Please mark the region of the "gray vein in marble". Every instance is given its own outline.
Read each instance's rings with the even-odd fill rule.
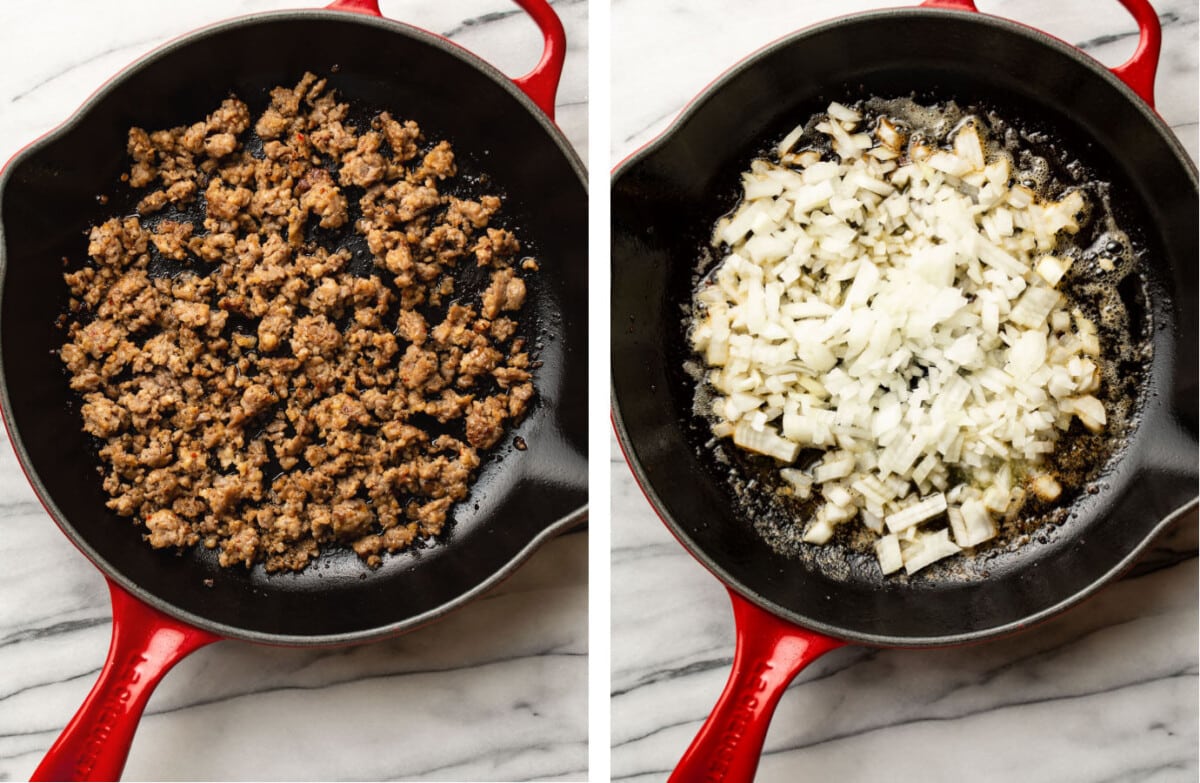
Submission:
[[[862,737],[894,727],[951,722],[991,713],[999,713],[1028,706],[1077,701],[1108,694],[1118,693],[1152,683],[1180,680],[1197,680],[1195,671],[1179,671],[1164,677],[1153,677],[1120,684],[1110,688],[1091,690],[1081,693],[1013,701],[946,715],[931,715],[872,725],[863,729],[824,736],[813,742],[779,746],[764,752],[764,757],[790,751],[814,748],[852,738]]]
[[[439,668],[419,669],[377,674],[364,674],[356,672],[351,676],[323,681],[314,685],[296,684],[267,687],[249,690],[242,690],[228,695],[205,699],[197,699],[174,707],[151,710],[147,710],[147,715],[166,715],[200,707],[205,707],[273,694],[313,691],[323,691],[341,686],[375,682],[392,682],[412,677],[449,674],[468,670],[476,672],[489,668],[536,659],[573,658],[586,659],[587,653],[546,653],[500,658],[485,662]],[[95,669],[90,674],[97,674],[100,669]]]
[[[1022,706],[1045,704],[1077,704],[1097,694],[1131,694],[1121,698],[1127,704],[1145,683],[1184,682],[1195,677],[1195,662],[1169,663],[1148,675],[1140,670],[1116,670],[1117,681],[1097,682],[1089,675],[1048,690],[1037,684],[1061,674],[1062,666],[1090,659],[1086,651],[1114,635],[1119,639],[1132,639],[1140,636],[1135,624],[1161,615],[1165,621],[1187,608],[1173,603],[1169,592],[1161,611],[1152,599],[1148,612],[1144,601],[1130,603],[1129,594],[1153,595],[1160,585],[1176,584],[1156,579],[1125,579],[1116,593],[1104,593],[1086,614],[1072,613],[1032,634],[1021,635],[1025,644],[1008,644],[1002,639],[995,645],[974,647],[981,662],[995,659],[1000,665],[971,673],[958,683],[936,680],[934,685],[947,685],[931,694],[919,685],[916,699],[906,691],[899,704],[912,709],[901,709],[892,721],[840,731],[817,742],[792,742],[792,747],[809,747],[833,740],[902,725],[914,725],[928,721],[944,721],[1017,709]],[[815,684],[845,670],[848,676],[877,678],[878,674],[900,669],[908,651],[860,650],[833,660],[836,670],[823,676],[801,676],[796,685],[813,694]],[[678,731],[695,724],[701,716],[692,721],[675,716],[636,737],[628,737],[616,746],[633,745],[654,735],[672,735],[671,743],[678,740]],[[917,677],[935,672],[960,653],[953,651],[929,651],[930,656],[942,655],[943,663],[922,661],[915,670]],[[822,698],[846,700],[845,683],[834,682],[826,688]],[[876,717],[878,711],[851,710],[852,715]],[[1003,698],[994,702],[996,695],[1011,695],[1023,691],[1026,698]],[[1037,685],[1038,698],[1028,698],[1027,685]],[[840,710],[833,704],[822,711],[834,716]],[[796,704],[784,703],[784,709],[796,709]],[[714,687],[710,676],[704,688]],[[1186,685],[1173,691],[1187,693]],[[1030,654],[1026,647],[1041,647]],[[1179,527],[1195,527],[1186,521]],[[1076,707],[1075,714],[1087,709]],[[870,663],[876,662],[874,674]]]
[[[1164,780],[1160,775],[1164,770],[1193,771],[1192,779],[1195,779],[1195,765],[1180,762],[1167,763],[1127,770],[1123,770],[1119,774],[1096,781],[1096,783],[1139,783],[1143,781]]]
[[[136,41],[107,49],[97,53],[54,72],[10,98],[8,103],[17,103],[38,89],[72,72],[110,55],[134,48],[144,49],[160,41],[159,36]]]
[[[859,739],[888,730],[909,726],[924,726],[966,720],[978,716],[1002,714],[1031,706],[1085,701],[1094,697],[1123,692],[1151,683],[1180,681],[1180,686],[1195,689],[1194,683],[1188,687],[1185,681],[1197,679],[1194,670],[1174,673],[1165,677],[1154,677],[1120,684],[1114,687],[1092,690],[1082,693],[1014,701],[998,705],[986,705],[980,708],[946,715],[927,715],[869,725],[860,729],[819,736],[813,741],[777,745],[766,748],[762,755],[763,759],[803,750],[810,750],[827,746],[849,739]],[[696,719],[661,724],[638,740],[672,729],[694,725],[703,719],[704,715]],[[644,769],[613,777],[615,779],[628,780],[644,775],[666,775],[670,769]],[[1155,769],[1161,769],[1163,765],[1156,765]]]
[[[0,637],[0,648],[32,640],[41,640],[54,636],[63,635],[110,624],[111,617],[98,617],[89,619],[60,622],[44,627],[36,627],[19,630]],[[0,696],[0,701],[4,697]]]
[[[637,130],[627,135],[623,139],[624,144],[628,144],[656,125],[668,119],[677,115],[682,111],[684,107],[680,107],[670,111],[662,113],[656,116],[650,121],[645,123]]]
[[[872,659],[879,650],[851,647],[840,653],[827,654],[807,667],[788,688],[795,687],[802,683],[814,683],[832,678],[861,663]],[[650,686],[700,674],[707,674],[713,671],[728,671],[732,664],[732,657],[726,656],[698,661],[678,668],[654,672],[639,679],[637,683],[629,687],[613,691],[613,698],[629,694],[642,687]],[[613,748],[625,746],[675,727],[692,724],[696,720],[689,718],[678,722],[662,724],[646,734],[627,737],[612,743]]]
[[[657,670],[640,678],[632,685],[625,687],[613,689],[611,693],[612,698],[617,698],[628,694],[640,688],[658,683],[692,675],[699,673],[705,673],[715,670],[728,670],[732,663],[732,656],[695,661],[680,667],[662,670]],[[624,744],[632,740],[625,740],[620,743],[614,743],[614,747],[620,744]]]
[[[614,560],[619,558],[623,563],[634,563],[672,557],[677,555],[678,544],[673,541],[671,543],[651,544],[628,547],[612,547],[611,554]]]
[[[403,773],[403,777],[408,777],[414,775],[421,778],[430,778],[454,771],[463,765],[478,762],[484,762],[494,766],[506,760],[518,758],[528,751],[536,751],[554,747],[561,747],[565,744],[579,744],[577,743],[554,743],[545,745],[537,744],[526,745],[519,748],[498,752],[494,749],[488,749],[483,753],[477,756],[460,759],[449,763],[410,772]],[[537,777],[541,778],[554,777],[579,772],[586,773],[586,770],[565,769],[546,773]],[[400,776],[389,776],[383,779],[392,780],[402,779]]]
[[[440,34],[444,37],[452,39],[466,31],[476,29],[487,24],[525,14],[521,9],[516,10],[492,12],[464,20],[456,27]]]
[[[443,37],[452,38],[469,30],[475,30],[487,24],[515,17],[528,15],[522,8],[517,8],[510,10],[491,12],[465,19],[457,26],[446,32],[440,33]],[[588,0],[554,0],[548,4],[557,10],[565,6],[572,6],[586,3]]]
[[[34,514],[40,516],[43,512],[43,505],[33,496],[28,498],[6,499],[0,501],[0,518],[8,518],[18,516]]]
[[[1126,30],[1116,33],[1102,35],[1073,44],[1076,48],[1086,51],[1141,35],[1138,29],[1133,30]],[[1183,19],[1176,13],[1169,11],[1159,14],[1159,20],[1163,29],[1175,26],[1180,23],[1187,24],[1195,23],[1195,19]]]

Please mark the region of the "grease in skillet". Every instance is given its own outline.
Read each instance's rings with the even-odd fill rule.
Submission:
[[[129,132],[130,187],[149,189],[132,215],[92,227],[86,265],[64,275],[72,295],[61,356],[80,395],[84,430],[95,436],[110,508],[145,525],[150,546],[218,548],[222,566],[264,564],[268,571],[303,569],[324,546],[349,545],[369,564],[441,531],[453,504],[465,498],[481,457],[526,410],[533,397],[532,364],[515,320],[527,294],[521,275],[538,270],[513,233],[493,225],[502,201],[477,182],[459,182],[451,144],[426,140],[416,123],[380,114],[356,129],[344,104],[311,72],[294,87],[272,89],[270,105],[253,124],[247,105],[232,96],[202,122],[150,133],[135,127]]]
[[[1131,322],[1117,287],[1133,270],[1133,245],[1114,219],[1107,186],[1076,162],[1064,166],[1046,139],[1020,133],[993,112],[870,98],[850,108],[836,103],[793,131],[743,175],[742,202],[714,228],[719,261],[705,260],[686,327],[697,356],[696,412],[710,420],[716,450],[748,477],[746,491],[760,481],[775,489],[757,525],[776,549],[799,551],[834,540],[858,550],[873,549],[884,574],[904,568],[909,574],[965,549],[1013,542],[1055,512],[1109,461],[1133,414],[1127,367],[1144,363],[1149,349],[1131,336],[1150,332]],[[721,448],[725,436],[738,448]]]

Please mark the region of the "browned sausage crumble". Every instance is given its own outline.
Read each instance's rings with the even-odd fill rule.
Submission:
[[[446,140],[428,145],[416,123],[381,114],[364,130],[348,124],[349,109],[314,74],[305,74],[295,89],[272,89],[270,107],[254,122],[246,104],[231,96],[201,123],[152,132],[129,130],[130,186],[149,189],[134,214],[92,227],[88,252],[92,262],[64,276],[73,296],[62,355],[73,388],[82,394],[83,429],[98,438],[109,508],[142,523],[152,547],[217,547],[222,566],[264,564],[268,571],[303,569],[323,546],[348,545],[369,564],[441,530],[454,503],[465,498],[482,453],[498,442],[507,424],[521,418],[534,394],[530,359],[513,317],[525,302],[526,284],[515,270],[537,271],[512,232],[488,225],[502,201],[491,194],[472,200],[441,192],[456,172],[455,154]],[[482,295],[456,298],[456,285],[471,267],[482,268]],[[339,242],[364,242],[374,263],[366,272],[352,269],[353,253]],[[190,207],[199,219],[171,219]],[[182,267],[162,274],[168,261]]]

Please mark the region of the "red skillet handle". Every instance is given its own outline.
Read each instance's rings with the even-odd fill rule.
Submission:
[[[560,19],[547,0],[513,0],[529,14],[542,32],[543,40],[543,52],[539,61],[530,72],[512,80],[552,121],[554,117],[555,98],[561,78],[566,52],[566,35]],[[332,10],[343,10],[377,16],[383,16],[377,0],[336,0],[326,7]]]
[[[843,642],[808,631],[779,619],[730,590],[735,619],[736,647],[731,674],[724,690],[712,712],[670,777],[670,783],[716,782],[747,783],[753,781],[771,718],[783,692],[799,671],[822,654],[841,646]]]
[[[1161,25],[1158,17],[1148,0],[1120,0],[1126,9],[1132,14],[1139,28],[1139,42],[1134,54],[1123,64],[1112,69],[1113,73],[1124,82],[1152,108],[1155,104],[1154,97],[1154,86],[1161,48]]]
[[[140,602],[110,581],[109,585],[113,608],[113,633],[107,660],[93,689],[33,774],[32,781],[113,781],[119,779],[141,716],[152,692],[165,673],[187,654],[221,638],[183,624]]]
[[[1149,0],[1120,0],[1121,4],[1129,11],[1136,21],[1139,31],[1139,43],[1133,55],[1123,64],[1110,70],[1128,86],[1152,108],[1154,107],[1154,85],[1161,47],[1161,24]],[[920,7],[946,8],[977,12],[974,0],[925,0]]]

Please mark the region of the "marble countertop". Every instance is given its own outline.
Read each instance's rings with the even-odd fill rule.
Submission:
[[[1158,540],[1130,574],[1075,610],[1017,636],[972,647],[917,651],[844,648],[826,655],[800,674],[780,703],[768,736],[757,780],[761,783],[828,780],[959,781],[1195,781],[1198,773],[1197,705],[1197,517],[1191,512]],[[726,682],[733,650],[733,625],[727,593],[667,532],[637,487],[614,441],[612,452],[612,779],[634,783],[663,780],[694,736]],[[850,0],[834,4],[807,0],[742,2],[735,14],[720,0],[667,3],[613,0],[612,119],[611,164],[615,164],[663,130],[693,96],[736,61],[783,34],[837,15],[902,3]],[[1028,23],[1080,45],[1106,64],[1116,65],[1133,51],[1137,29],[1117,1],[1044,3],[1033,0],[978,0],[982,10]],[[1197,144],[1197,8],[1191,0],[1152,0],[1164,24],[1164,45],[1156,92],[1159,110],[1195,159]],[[654,79],[644,76],[652,62]]]
[[[339,650],[280,649],[227,641],[198,651],[170,672],[152,698],[129,757],[124,779],[265,780],[580,780],[587,776],[587,532],[581,529],[550,542],[499,587],[436,624],[389,641]],[[26,779],[94,683],[109,642],[110,609],[103,579],[57,529],[29,489],[6,438],[0,438],[0,780]],[[301,6],[305,0],[209,0],[203,3],[161,3],[150,0],[50,1],[0,6],[5,45],[0,50],[0,161],[66,118],[102,82],[149,49],[199,26],[255,11]],[[521,75],[541,54],[537,28],[507,0],[466,0],[438,5],[412,0],[383,0],[385,14],[448,36],[509,74]],[[559,124],[582,157],[587,149],[587,4],[581,0],[554,2],[566,28],[570,46],[557,108]]]

